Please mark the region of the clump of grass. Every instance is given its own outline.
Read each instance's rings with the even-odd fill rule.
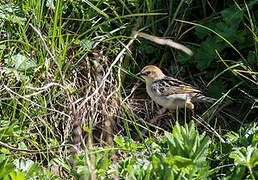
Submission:
[[[71,2],[58,0],[54,2],[46,1],[38,2],[30,1],[0,2],[0,124],[0,167],[0,176],[49,179],[62,178],[88,177],[92,179],[103,178],[132,178],[139,179],[155,177],[231,177],[256,178],[257,143],[255,139],[257,124],[248,124],[256,119],[256,109],[257,55],[256,19],[253,12],[255,0],[242,4],[211,4],[205,1],[137,1],[131,2],[81,1]],[[180,112],[174,119],[169,115],[154,123],[149,123],[157,114],[158,107],[147,98],[143,88],[132,89],[136,80],[133,74],[148,64],[157,64],[168,73],[205,90],[209,80],[208,92],[210,96],[224,99],[230,96],[232,103],[225,112],[221,111],[214,116],[201,116],[197,119],[204,125],[198,127],[199,132],[205,131],[210,137],[199,134],[192,123],[183,126],[175,125],[175,121],[179,121],[181,125],[188,121],[187,112]],[[192,58],[172,49],[143,40],[138,42],[130,35],[136,25],[137,30],[161,37],[168,37],[189,47],[195,52]],[[174,154],[169,150],[172,146],[176,149],[183,146],[185,152],[195,148],[197,155]],[[201,141],[188,145],[183,139],[188,138],[192,143],[192,137]],[[201,114],[209,108],[200,105],[196,114]],[[72,152],[75,152],[73,159],[76,164],[72,167],[69,161]],[[208,162],[207,169],[199,165],[204,159]],[[231,131],[240,128],[239,132],[223,135]],[[252,39],[252,43],[246,44],[248,38]],[[199,143],[208,139],[210,143]],[[172,135],[165,131],[173,131]],[[181,141],[176,141],[178,136]],[[220,109],[220,103],[216,108]],[[247,125],[247,129],[241,127]],[[205,147],[205,153],[201,150]],[[202,171],[198,174],[197,169]]]

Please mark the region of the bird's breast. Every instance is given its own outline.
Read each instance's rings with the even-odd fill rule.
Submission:
[[[185,107],[186,102],[191,100],[191,96],[188,94],[173,94],[167,95],[163,94],[156,90],[156,91],[151,88],[151,86],[146,86],[147,92],[148,94],[154,102],[160,105],[165,108],[170,109],[174,109],[181,108]]]

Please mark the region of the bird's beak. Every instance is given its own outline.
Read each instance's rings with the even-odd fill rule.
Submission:
[[[142,72],[140,72],[135,75],[137,76],[141,76],[142,74]]]

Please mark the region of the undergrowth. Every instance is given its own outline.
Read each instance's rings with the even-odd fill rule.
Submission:
[[[6,1],[0,0],[0,179],[143,179],[258,179],[258,171],[257,82],[258,52],[257,23],[258,17],[256,0],[244,1],[240,3],[236,1],[193,1],[189,0],[151,1],[136,0],[132,1],[97,1],[28,0]],[[153,121],[158,114],[159,107],[151,102],[146,93],[144,85],[135,75],[143,67],[152,64],[159,66],[167,75],[175,77],[191,84],[217,100],[214,105],[197,104],[196,116],[193,121],[186,110],[177,111],[175,115],[164,114],[158,121]],[[185,45],[193,51],[194,55],[190,56],[169,47],[158,45],[144,39],[137,40],[133,36],[133,30],[171,39]]]

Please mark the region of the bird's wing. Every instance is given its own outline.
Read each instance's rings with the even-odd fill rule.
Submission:
[[[152,85],[153,90],[155,90],[155,91],[165,95],[176,94],[196,93],[200,93],[200,91],[194,88],[190,85],[179,80],[171,77],[165,77],[165,78],[158,80],[154,81]]]

